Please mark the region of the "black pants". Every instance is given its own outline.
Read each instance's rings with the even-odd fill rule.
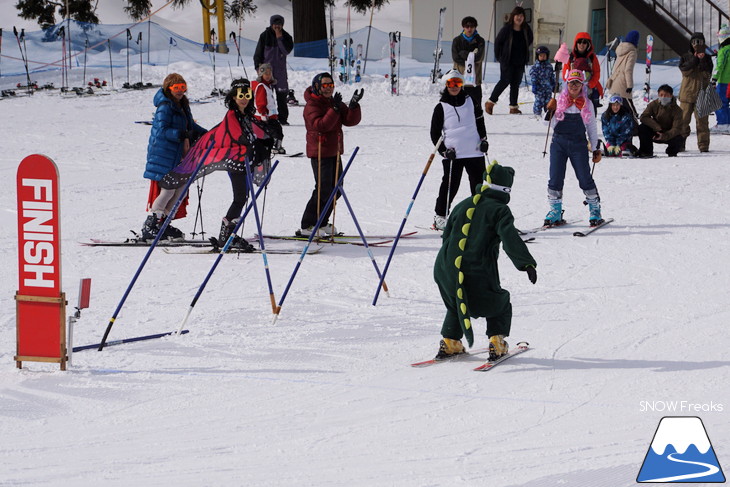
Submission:
[[[638,126],[638,134],[640,141],[639,152],[646,155],[653,155],[654,150],[653,145],[655,143],[667,144],[666,153],[671,156],[676,156],[680,149],[684,144],[684,138],[680,135],[676,136],[668,141],[656,141],[652,138],[657,134],[652,128],[643,123]]]
[[[507,66],[500,65],[500,79],[494,88],[489,98],[493,103],[497,103],[499,97],[508,86],[510,87],[509,100],[510,106],[516,106],[518,103],[519,88],[524,74],[524,66],[505,65]]]
[[[287,100],[288,96],[288,91],[280,91],[276,90],[276,95],[278,114],[278,119],[281,124],[284,125],[288,124],[288,119],[289,113]]]
[[[337,157],[327,157],[321,159],[321,180],[317,179],[320,171],[318,158],[311,158],[311,165],[315,181],[315,187],[305,209],[301,222],[301,228],[313,227],[316,223],[319,216],[317,211],[318,207],[318,192],[319,194],[319,210],[323,211],[326,203],[330,196],[336,184],[336,171],[338,179],[342,174],[342,167],[341,160],[338,164]],[[333,202],[322,221],[322,225],[327,224],[335,203]],[[336,198],[340,198],[340,193],[338,190]]]
[[[465,168],[469,179],[471,194],[476,194],[476,187],[483,182],[483,175],[485,171],[485,161],[484,157],[456,159],[451,164],[450,191],[449,188],[449,168],[450,162],[447,158],[442,160],[443,170],[443,176],[435,208],[435,214],[442,216],[446,216],[447,210],[451,205],[459,189],[463,171]],[[447,191],[448,193],[448,205],[447,202]]]
[[[240,216],[246,203],[248,193],[247,188],[246,173],[244,172],[234,171],[228,173],[231,182],[233,194],[233,200],[226,214],[225,218],[230,221]]]

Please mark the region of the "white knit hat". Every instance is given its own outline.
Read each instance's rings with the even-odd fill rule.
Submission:
[[[442,76],[442,80],[445,86],[447,80],[457,78],[463,81],[464,81],[464,79],[462,75],[458,70],[454,69],[453,69],[448,72]]]
[[[718,35],[719,43],[721,44],[730,37],[730,28],[727,24],[723,24],[720,29],[719,28]]]

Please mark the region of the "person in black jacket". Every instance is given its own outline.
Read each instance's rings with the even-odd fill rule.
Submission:
[[[485,41],[477,32],[477,21],[474,17],[468,16],[462,20],[463,32],[452,40],[452,55],[454,66],[462,75],[466,75],[465,71],[467,59],[470,53],[474,52],[474,64],[472,68],[474,71],[474,85],[465,84],[463,89],[472,99],[479,113],[481,113],[482,97],[482,67],[486,52],[485,47]]]
[[[495,40],[495,56],[500,64],[500,80],[495,86],[489,98],[485,104],[485,111],[491,115],[494,107],[503,91],[509,86],[510,90],[510,114],[521,114],[518,105],[518,93],[526,65],[529,60],[529,55],[533,39],[533,32],[525,20],[525,9],[517,5],[510,14],[507,22],[498,34]]]
[[[283,29],[284,18],[277,14],[270,18],[270,26],[260,35],[253,58],[257,72],[261,64],[267,63],[271,65],[273,78],[277,80],[276,94],[279,124],[288,126],[288,108],[287,99],[289,91],[287,73],[287,55],[293,50],[294,44],[291,35]]]

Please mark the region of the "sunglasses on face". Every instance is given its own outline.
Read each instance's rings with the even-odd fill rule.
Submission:
[[[237,88],[236,98],[239,99],[245,99],[249,100],[252,99],[252,95],[251,91],[249,87],[241,87]]]
[[[459,88],[463,86],[463,80],[462,80],[458,78],[454,78],[446,80],[446,87],[449,88],[454,88],[458,87]]]
[[[590,41],[589,41],[585,39],[582,39],[577,41],[577,44],[583,44],[590,45]]]
[[[321,88],[334,88],[335,85],[334,82],[331,82],[327,83],[321,83]]]
[[[184,83],[176,83],[178,84],[174,84],[169,87],[170,92],[175,93],[185,93],[187,90],[187,85]]]

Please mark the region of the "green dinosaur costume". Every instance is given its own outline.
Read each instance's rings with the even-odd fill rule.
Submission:
[[[514,218],[508,206],[515,171],[510,167],[500,166],[495,161],[489,165],[485,174],[486,183],[477,188],[477,194],[459,203],[450,215],[442,237],[443,243],[434,266],[434,276],[447,310],[441,332],[443,337],[458,340],[465,334],[470,347],[474,344],[470,317],[483,317],[487,318],[487,336],[510,334],[512,311],[509,292],[501,288],[498,267],[499,243],[518,270],[525,271],[529,266],[536,267],[536,262],[514,226]]]

